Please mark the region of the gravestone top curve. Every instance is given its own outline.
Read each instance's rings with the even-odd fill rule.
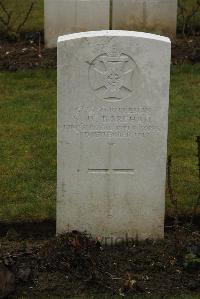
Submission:
[[[167,37],[155,34],[148,33],[135,31],[117,30],[101,30],[99,31],[93,31],[74,33],[70,34],[61,36],[58,37],[58,43],[70,40],[83,38],[98,37],[110,37],[114,36],[116,37],[120,36],[127,37],[135,37],[143,39],[150,39],[164,42],[169,43],[171,43],[170,39]]]

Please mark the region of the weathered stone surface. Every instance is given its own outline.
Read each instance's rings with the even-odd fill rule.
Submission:
[[[141,239],[163,237],[164,225],[165,187],[167,149],[168,114],[171,45],[168,38],[144,33],[125,31],[102,31],[76,34],[60,37],[58,43],[58,162],[57,233],[61,233],[67,230],[75,230],[86,231],[94,236],[107,237],[107,243],[118,238],[135,237]]]
[[[109,29],[109,0],[44,0],[45,14],[45,43],[48,48],[56,47],[57,41],[58,36],[65,34],[92,30],[96,30]]]
[[[176,35],[177,17],[177,0],[113,0],[113,29],[134,30],[149,32],[166,35],[171,37]]]

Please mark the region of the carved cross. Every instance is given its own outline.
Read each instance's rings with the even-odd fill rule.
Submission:
[[[131,175],[135,174],[135,170],[132,168],[112,168],[112,167],[110,164],[108,168],[100,168],[96,169],[94,168],[90,168],[88,169],[88,173],[99,174],[105,174],[109,175],[116,174],[127,174]],[[109,147],[109,161],[111,161],[112,149],[112,145],[113,147],[114,143],[108,143]]]

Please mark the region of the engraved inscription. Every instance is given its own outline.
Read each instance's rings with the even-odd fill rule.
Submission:
[[[119,101],[124,99],[130,96],[133,91],[134,87],[133,88],[134,73],[136,70],[136,65],[132,58],[126,54],[122,53],[115,48],[111,48],[108,52],[98,56],[94,59],[90,65],[89,72],[89,79],[91,86],[95,93],[97,97],[105,100],[112,101]]]
[[[94,107],[80,106],[75,108],[70,112],[71,118],[68,123],[64,124],[64,128],[69,131],[73,131],[74,133],[87,138],[92,137],[96,138],[100,137],[111,138],[109,137],[122,138],[126,138],[136,136],[140,136],[144,137],[150,135],[156,135],[160,133],[160,128],[154,124],[152,117],[152,111],[151,107]]]

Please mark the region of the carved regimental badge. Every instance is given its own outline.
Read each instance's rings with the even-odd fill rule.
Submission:
[[[111,48],[113,49],[104,54],[98,56],[94,59],[90,65],[89,72],[89,80],[92,88],[95,92],[98,97],[105,100],[116,101],[122,100],[130,96],[134,89],[134,74],[136,70],[136,65],[133,59],[129,56],[123,53],[121,53],[115,48]]]

